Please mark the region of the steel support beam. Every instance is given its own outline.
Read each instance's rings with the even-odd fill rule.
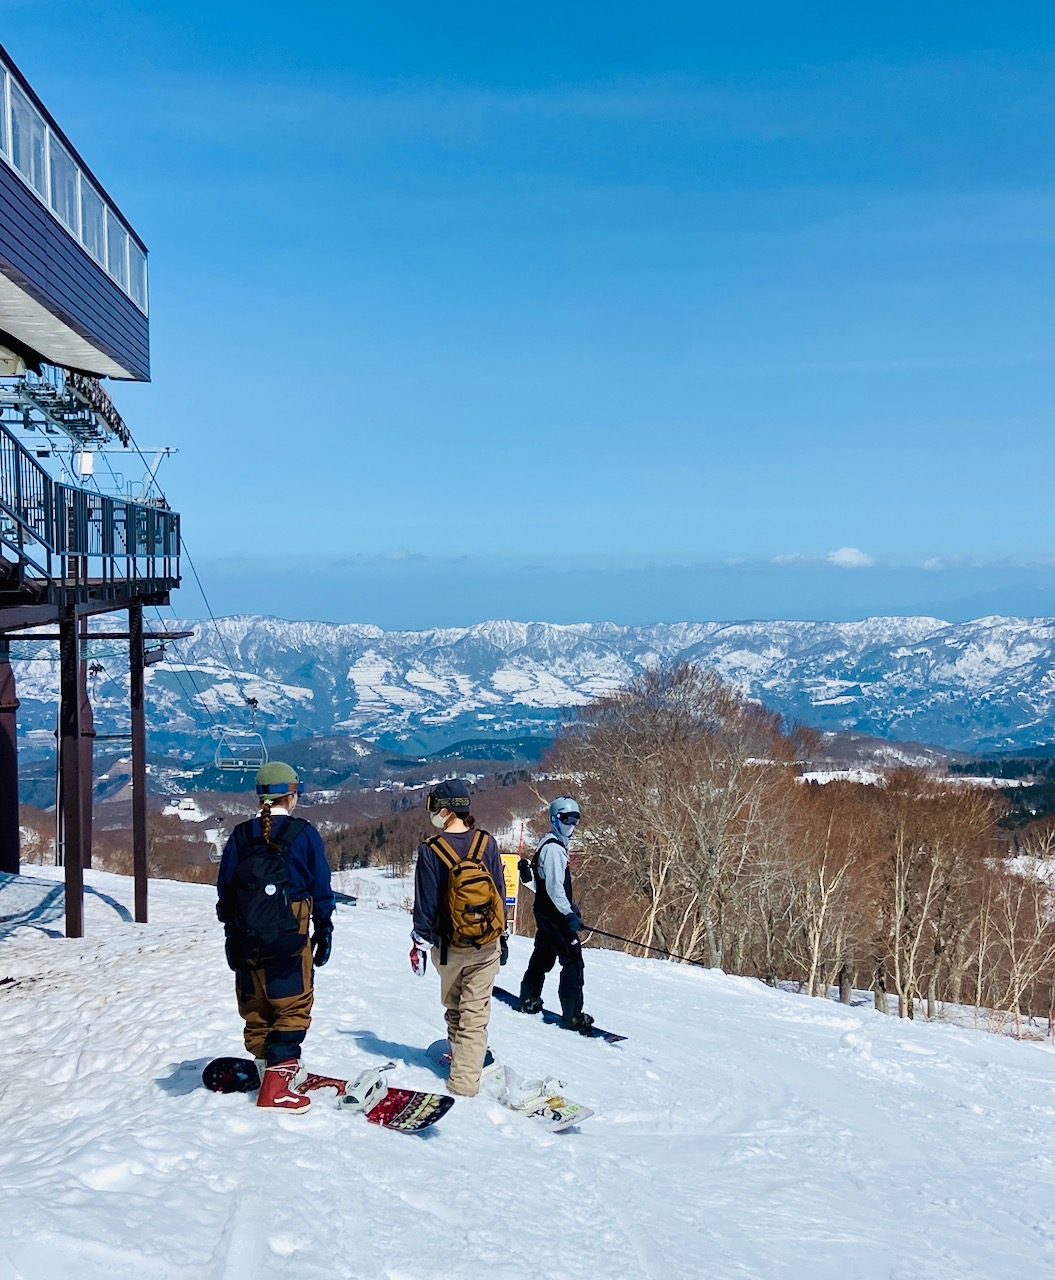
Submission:
[[[82,692],[80,730],[80,753],[82,808],[82,865],[86,868],[92,867],[93,841],[93,752],[95,733],[93,712],[87,689],[87,661],[88,617],[81,616],[79,622],[79,667],[78,680]]]
[[[133,605],[128,608],[129,630],[130,695],[132,763],[132,824],[135,921],[145,923],[148,918],[148,882],[146,804],[146,747],[145,740],[143,611],[141,605]]]
[[[68,607],[60,617],[60,698],[58,754],[61,777],[61,796],[64,846],[66,937],[83,937],[83,887],[82,798],[80,722],[84,691],[81,680],[82,667],[79,661],[79,621],[76,607]]]
[[[17,712],[19,701],[16,695],[15,679],[10,662],[10,646],[6,639],[0,638],[0,872],[18,874],[20,870],[19,786],[17,747]]]

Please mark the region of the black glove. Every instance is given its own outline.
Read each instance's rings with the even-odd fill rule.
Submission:
[[[584,926],[581,917],[575,908],[571,913],[565,917],[569,927],[574,933],[580,932]]]
[[[524,858],[520,858],[518,862],[518,869],[520,881],[525,884],[530,884],[533,880],[533,871],[530,861]]]
[[[333,925],[331,917],[314,919],[314,932],[312,940],[313,956],[313,963],[315,967],[322,967],[328,962],[331,952]]]
[[[225,939],[225,952],[226,958],[229,968],[233,971],[237,971],[239,967],[234,958],[231,939],[228,934]]]
[[[500,966],[504,966],[507,962],[509,957],[509,951],[507,935],[503,934],[500,940]]]

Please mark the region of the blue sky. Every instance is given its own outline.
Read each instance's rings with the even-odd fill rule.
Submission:
[[[1052,145],[1055,34],[1050,5],[655,4],[140,4],[0,1],[1,39],[151,248],[153,383],[114,392],[141,444],[180,448],[161,474],[214,608],[419,627],[510,615],[554,620],[838,616],[923,610],[953,617],[995,610],[1055,613],[1055,542],[1050,510],[1055,204]],[[182,591],[176,609],[198,612],[196,593]]]

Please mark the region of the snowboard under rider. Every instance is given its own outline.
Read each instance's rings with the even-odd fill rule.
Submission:
[[[507,949],[504,933],[505,880],[500,853],[492,835],[475,828],[468,781],[449,778],[439,783],[427,796],[426,807],[437,835],[417,848],[411,960],[413,971],[422,976],[426,968],[426,949],[431,948],[431,959],[438,973],[451,1053],[449,1092],[470,1097],[478,1094],[487,1048],[487,1034],[493,986]],[[467,893],[476,892],[478,905],[470,905],[463,916],[456,887],[465,881]],[[463,923],[475,919],[479,925]]]
[[[314,992],[314,969],[327,963],[331,949],[334,902],[329,868],[320,834],[310,822],[292,817],[302,785],[291,765],[276,761],[264,765],[255,776],[260,815],[235,827],[224,848],[217,879],[217,915],[225,927],[227,959],[235,974],[238,1011],[244,1021],[244,1046],[255,1059],[262,1079],[256,1105],[292,1111],[307,1110],[311,1100],[294,1087],[305,1075],[300,1063],[301,1048],[310,1023]]]
[[[536,932],[533,950],[520,987],[520,1010],[526,1013],[539,1013],[542,1008],[542,991],[545,978],[557,960],[560,964],[559,993],[563,1026],[587,1035],[595,1020],[583,1011],[584,966],[579,932],[584,925],[573,899],[568,847],[581,816],[579,805],[570,797],[560,796],[549,807],[551,829],[540,842],[530,865],[535,892],[534,909]]]

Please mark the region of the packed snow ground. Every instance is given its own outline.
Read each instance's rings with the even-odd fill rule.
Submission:
[[[259,1111],[245,1095],[213,1096],[200,1087],[200,1069],[213,1055],[242,1053],[240,1027],[209,888],[152,881],[150,925],[130,923],[131,881],[89,872],[85,940],[59,938],[45,884],[42,930],[18,923],[0,945],[0,1280],[335,1280],[523,1280],[638,1280],[1000,1280],[1055,1273],[1055,1056],[1049,1047],[941,1025],[912,1023],[768,989],[755,981],[594,949],[587,956],[587,1006],[601,1024],[631,1037],[619,1046],[580,1038],[497,1005],[491,1022],[491,1045],[523,1076],[560,1072],[570,1095],[598,1113],[578,1129],[554,1135],[482,1098],[460,1101],[429,1135],[388,1133],[320,1102],[298,1117]],[[346,1075],[393,1057],[397,1083],[430,1088],[440,1084],[423,1051],[443,1031],[435,974],[417,979],[408,967],[408,918],[397,904],[406,890],[379,877],[360,879],[360,905],[338,908],[333,959],[320,974],[306,1060],[316,1070]],[[503,985],[517,985],[530,945],[516,938]],[[24,891],[14,901],[2,885],[0,916],[33,917]]]

